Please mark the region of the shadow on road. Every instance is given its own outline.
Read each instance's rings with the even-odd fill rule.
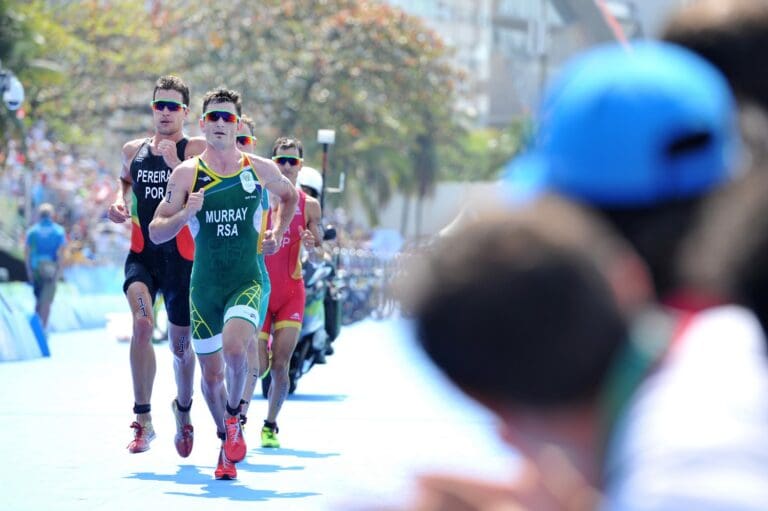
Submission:
[[[200,467],[192,465],[180,465],[176,474],[159,474],[151,472],[140,472],[127,476],[126,479],[136,479],[148,481],[165,482],[174,482],[178,484],[204,484],[210,482],[212,475],[201,472]]]
[[[332,457],[341,455],[338,453],[322,453],[314,451],[305,450],[287,449],[284,448],[276,449],[259,448],[254,450],[260,454],[271,456],[294,456],[300,458],[304,458],[319,459]]]
[[[199,486],[199,492],[169,491],[165,494],[200,498],[225,499],[236,501],[267,501],[277,499],[295,499],[323,495],[315,492],[279,492],[271,490],[251,488],[240,484],[237,480],[231,481],[219,481],[212,478],[212,467],[203,467],[206,472],[201,472],[201,467],[189,465],[180,465],[176,474],[160,474],[148,472],[135,473],[125,478],[161,482],[173,482],[178,484]],[[247,462],[237,463],[237,469],[255,472],[275,472],[287,470],[303,470],[305,467],[284,467],[273,465],[252,464]]]
[[[348,396],[341,394],[294,394],[288,396],[288,400],[292,401],[315,402],[340,402],[346,400]]]
[[[239,484],[237,481],[221,481],[211,480],[208,484],[200,488],[202,493],[180,492],[165,492],[169,495],[173,495],[213,499],[225,499],[235,501],[268,501],[278,499],[296,499],[323,495],[322,494],[313,492],[289,492],[283,493],[270,490],[253,489]]]

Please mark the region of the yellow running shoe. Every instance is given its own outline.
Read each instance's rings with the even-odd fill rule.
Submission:
[[[279,430],[276,426],[273,428],[265,424],[262,428],[261,433],[261,446],[264,448],[280,448],[280,443],[277,434]]]

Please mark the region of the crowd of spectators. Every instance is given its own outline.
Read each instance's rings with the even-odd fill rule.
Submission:
[[[50,136],[44,122],[38,121],[27,132],[25,152],[19,140],[9,140],[0,150],[0,207],[3,213],[0,217],[0,248],[14,254],[22,247],[26,228],[35,221],[34,214],[40,204],[47,202],[55,207],[55,220],[65,227],[68,239],[67,264],[120,264],[127,250],[129,239],[129,225],[119,225],[109,222],[106,217],[107,206],[113,200],[117,184],[114,174],[108,163],[89,156],[79,154],[77,149]]]
[[[105,161],[80,153],[77,148],[56,140],[49,132],[43,121],[38,121],[28,131],[26,139],[26,153],[19,141],[10,139],[0,147],[0,249],[15,255],[20,255],[26,229],[35,221],[34,215],[39,205],[47,201],[55,207],[55,219],[66,228],[68,241],[66,265],[78,264],[121,265],[127,251],[130,237],[130,224],[115,224],[107,220],[106,212],[116,192],[117,181],[113,162]],[[372,230],[346,213],[345,209],[328,207],[323,224],[336,226],[337,239],[328,245],[343,256],[339,262],[343,266],[359,266],[363,260],[369,266],[382,256]]]

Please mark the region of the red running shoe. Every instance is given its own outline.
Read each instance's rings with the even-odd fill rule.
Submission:
[[[223,449],[226,457],[231,462],[236,463],[242,461],[246,454],[247,448],[243,434],[241,425],[238,417],[231,417],[225,420],[226,438],[223,445]]]
[[[150,448],[150,442],[155,439],[155,433],[151,423],[147,423],[147,425],[143,426],[135,420],[130,426],[130,427],[134,429],[134,439],[128,444],[127,448],[130,453],[140,453],[146,451]]]
[[[184,423],[181,416],[182,412],[178,409],[178,404],[175,398],[172,403],[172,409],[175,417],[177,430],[174,440],[175,446],[178,453],[181,457],[185,458],[189,456],[193,448],[194,432],[193,434],[194,429],[192,425],[188,423]]]
[[[237,473],[235,464],[233,463],[226,457],[223,446],[221,447],[217,467],[214,474],[216,480],[232,480],[237,478]]]

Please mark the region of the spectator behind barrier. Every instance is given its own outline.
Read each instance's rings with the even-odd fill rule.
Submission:
[[[58,281],[61,276],[62,268],[62,257],[66,243],[66,237],[64,228],[53,220],[54,208],[50,203],[43,203],[38,210],[39,221],[31,226],[27,233],[25,245],[25,259],[29,283],[33,286],[36,302],[35,311],[40,319],[43,328],[47,327],[50,308],[54,298]]]

